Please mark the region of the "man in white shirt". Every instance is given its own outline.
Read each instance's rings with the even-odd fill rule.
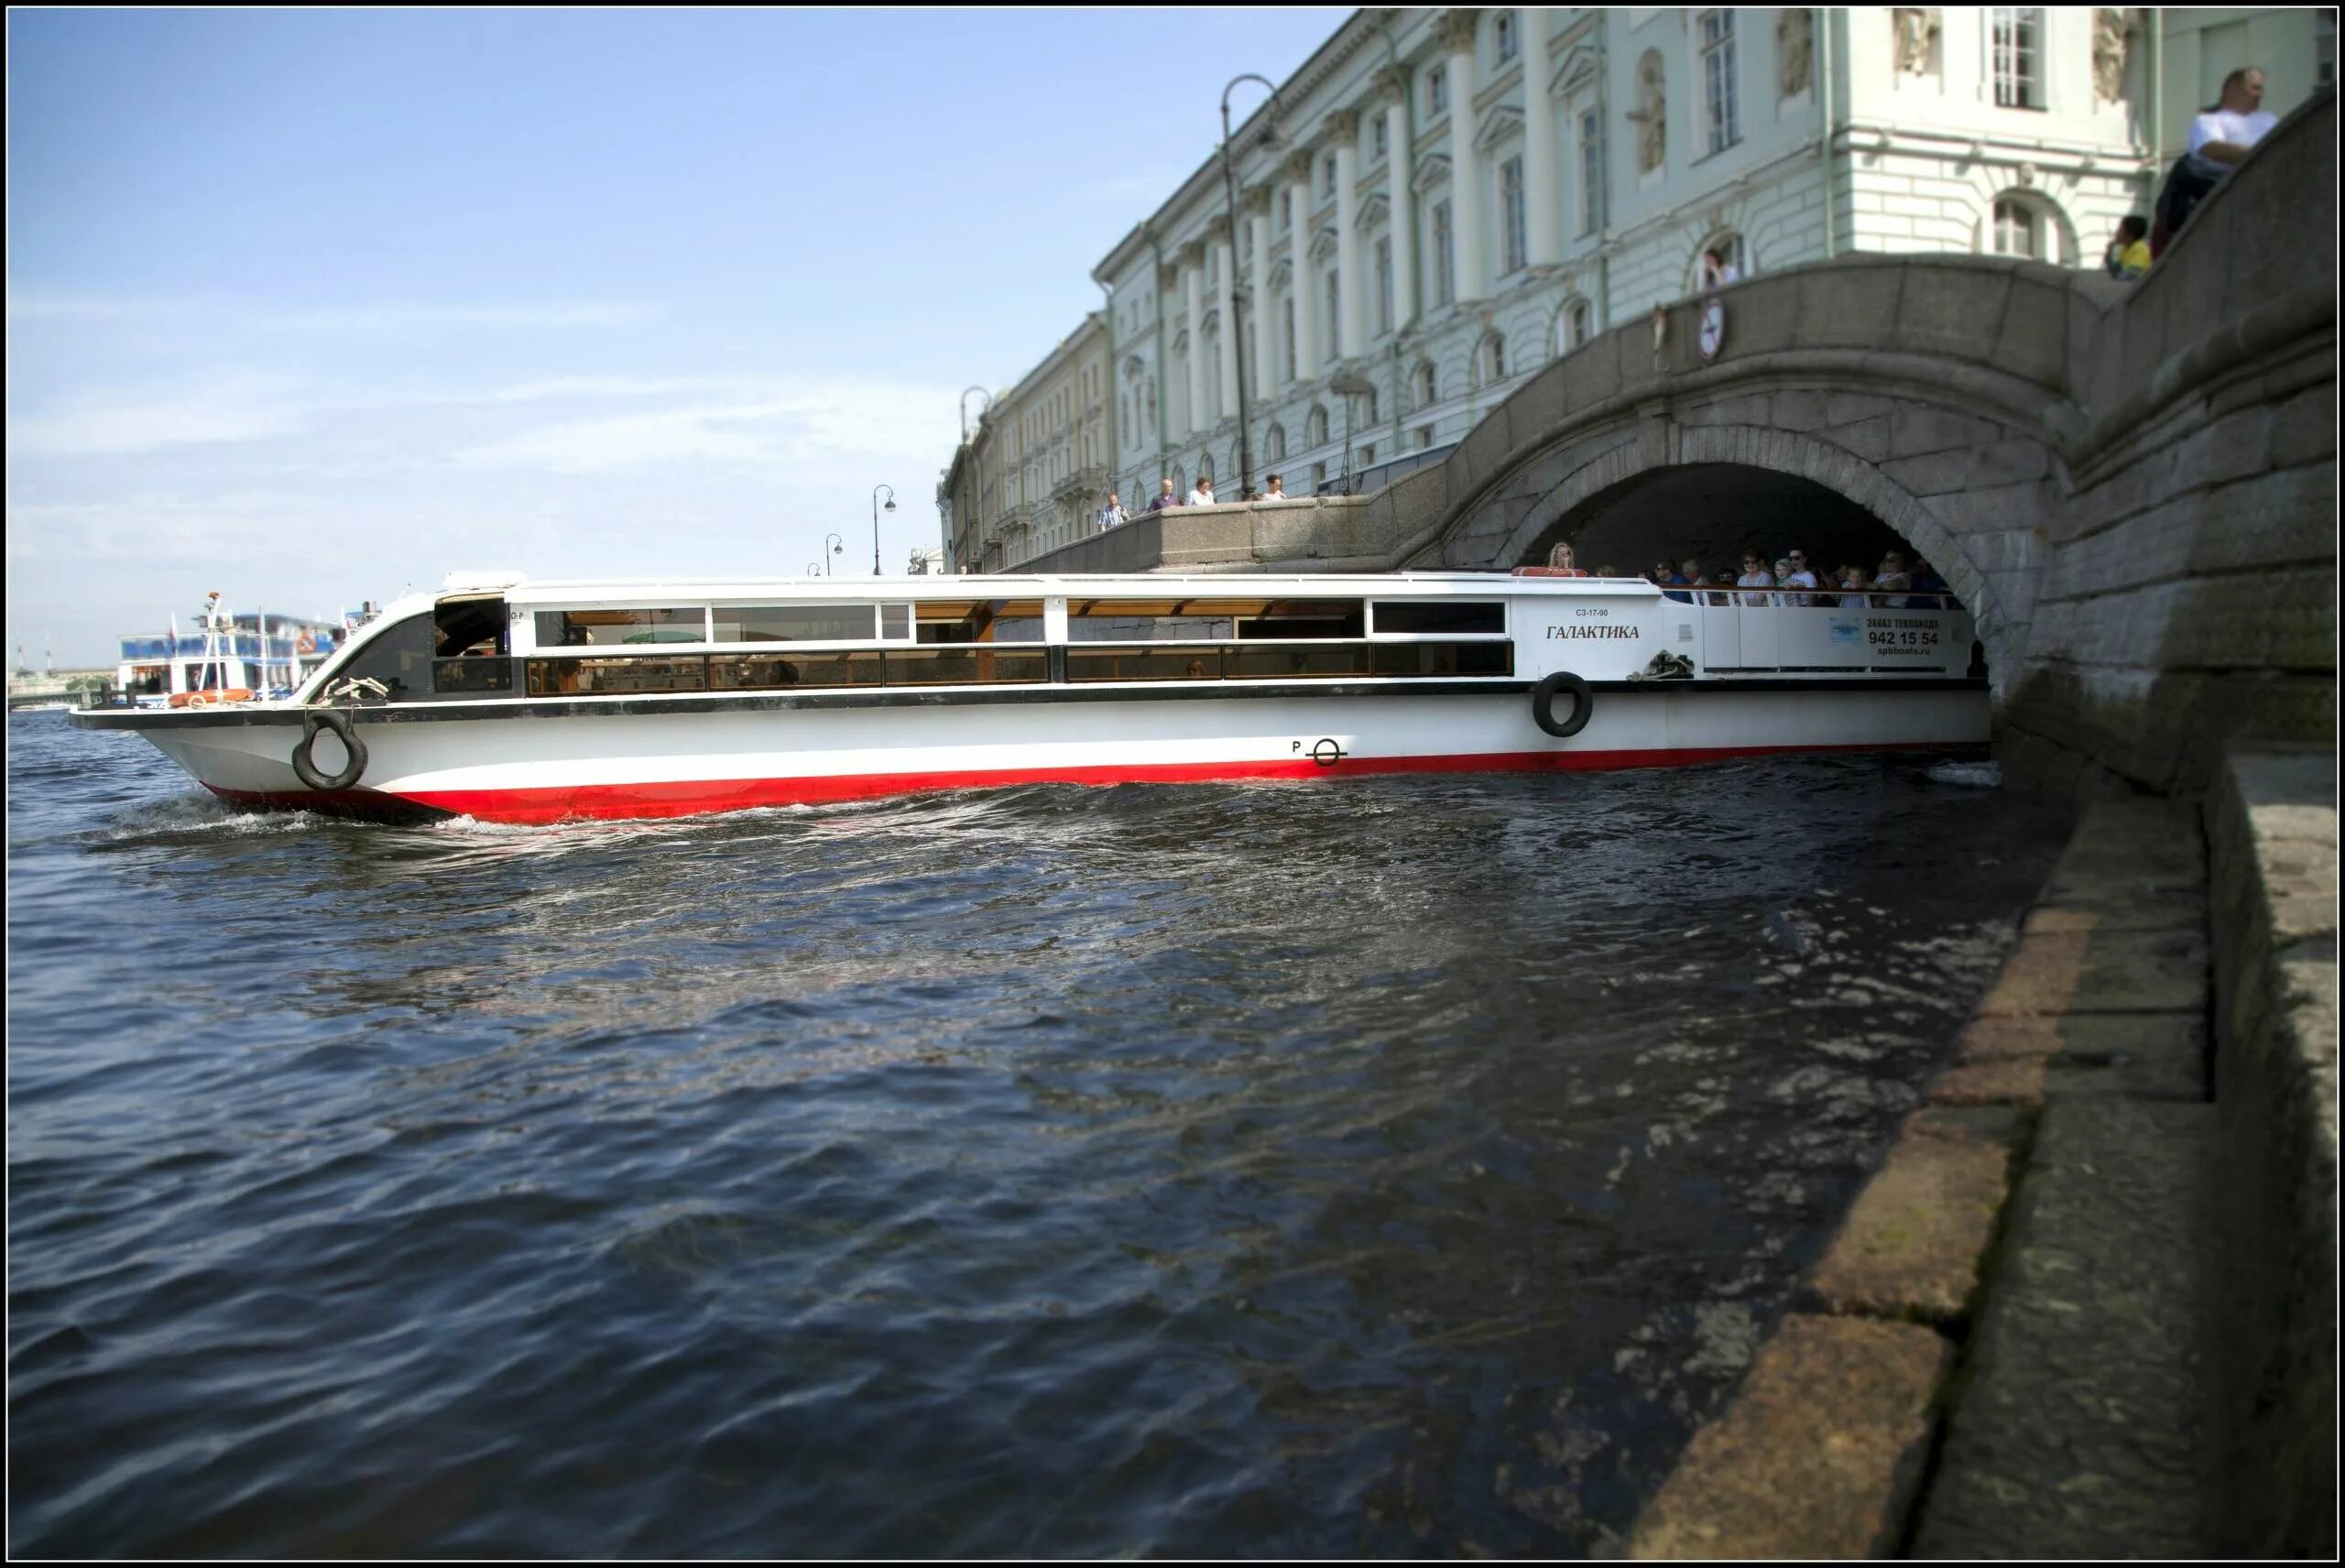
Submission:
[[[2188,136],[2188,153],[2221,165],[2236,165],[2244,159],[2254,145],[2276,125],[2275,115],[2259,109],[2266,81],[2261,69],[2249,68],[2233,72],[2225,79],[2218,105],[2194,117]]]
[[[1190,506],[1211,506],[1216,504],[1213,493],[1213,483],[1210,477],[1200,476],[1196,481],[1194,488],[1186,498],[1185,505]]]

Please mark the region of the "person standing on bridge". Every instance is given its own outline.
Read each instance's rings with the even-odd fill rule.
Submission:
[[[1150,503],[1147,510],[1153,512],[1178,506],[1182,504],[1176,493],[1173,480],[1168,476],[1161,479],[1160,494]]]
[[[1126,523],[1129,519],[1117,493],[1111,491],[1097,518],[1097,531],[1103,533]]]

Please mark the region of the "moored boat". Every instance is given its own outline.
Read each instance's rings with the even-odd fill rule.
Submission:
[[[219,797],[245,805],[383,816],[458,814],[510,822],[680,814],[1010,783],[1314,779],[1366,773],[1674,766],[1759,754],[1839,750],[1980,748],[1989,740],[1988,694],[1968,614],[1946,595],[1659,589],[1645,581],[1413,572],[1398,575],[1029,577],[597,583],[463,578],[389,605],[286,699],[157,711],[77,709],[74,724],[140,732]]]

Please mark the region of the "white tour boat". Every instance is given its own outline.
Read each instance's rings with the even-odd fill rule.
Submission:
[[[1969,615],[1945,594],[1696,589],[1524,571],[1508,574],[991,576],[866,580],[551,582],[452,576],[442,591],[393,603],[285,700],[217,702],[171,711],[76,709],[75,724],[140,732],[218,796],[242,805],[380,816],[459,814],[507,822],[670,815],[1016,783],[1284,779],[1373,773],[1678,766],[1761,754],[1879,749],[1976,750],[1989,742],[1989,697]]]

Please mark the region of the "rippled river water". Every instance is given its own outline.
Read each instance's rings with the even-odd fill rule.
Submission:
[[[1734,1380],[1986,982],[2056,845],[2050,820],[1906,760],[1832,759],[1610,776],[1431,778],[1310,785],[1041,788],[653,824],[393,829],[228,811],[133,736],[75,732],[50,713],[9,721],[9,1546],[32,1553],[1324,1554],[1604,1551]]]

